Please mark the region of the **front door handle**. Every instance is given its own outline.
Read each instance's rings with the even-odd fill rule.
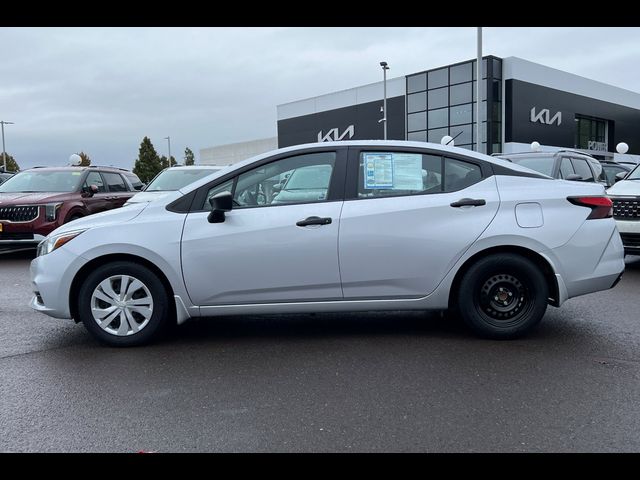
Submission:
[[[486,205],[486,201],[483,199],[478,199],[464,198],[450,204],[451,207],[460,208],[458,207],[469,206],[481,206]]]
[[[322,217],[312,216],[297,222],[296,223],[297,226],[302,227],[313,225],[327,225],[332,223],[332,218],[328,217]]]

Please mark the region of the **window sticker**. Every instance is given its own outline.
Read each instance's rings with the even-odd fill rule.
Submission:
[[[423,189],[422,168],[422,154],[394,153],[392,157],[393,161],[393,190],[415,190],[419,191]]]
[[[365,189],[386,189],[393,188],[393,155],[388,153],[368,153],[364,155],[365,185]]]
[[[415,190],[419,191],[423,189],[422,154],[400,153],[368,153],[364,155],[364,165],[365,189]]]

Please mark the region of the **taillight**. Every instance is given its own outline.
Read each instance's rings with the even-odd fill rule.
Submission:
[[[587,219],[594,219],[611,218],[613,215],[613,204],[611,198],[604,196],[578,196],[576,197],[567,197],[568,201],[575,205],[591,208],[591,212]]]

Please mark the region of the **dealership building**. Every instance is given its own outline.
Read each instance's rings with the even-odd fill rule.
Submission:
[[[528,151],[532,141],[540,142],[542,150],[577,149],[601,159],[632,159],[640,162],[640,94],[519,58],[487,56],[483,58],[480,99],[481,151],[487,153]],[[387,80],[387,126],[389,139],[439,142],[445,134],[454,137],[455,146],[475,150],[476,82],[476,60],[471,60]],[[319,141],[383,138],[382,110],[383,98],[383,81],[280,105],[277,109],[277,143],[279,147]],[[626,142],[630,149],[625,156],[614,152],[618,142]]]

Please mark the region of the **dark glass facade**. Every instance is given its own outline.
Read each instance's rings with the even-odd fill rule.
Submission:
[[[475,150],[476,82],[476,61],[472,60],[407,76],[406,110],[407,114],[407,140],[426,141],[438,143],[444,135],[454,136],[456,146]],[[483,58],[481,86],[481,152],[490,153],[501,151],[502,143],[502,61],[498,57],[488,56]]]

